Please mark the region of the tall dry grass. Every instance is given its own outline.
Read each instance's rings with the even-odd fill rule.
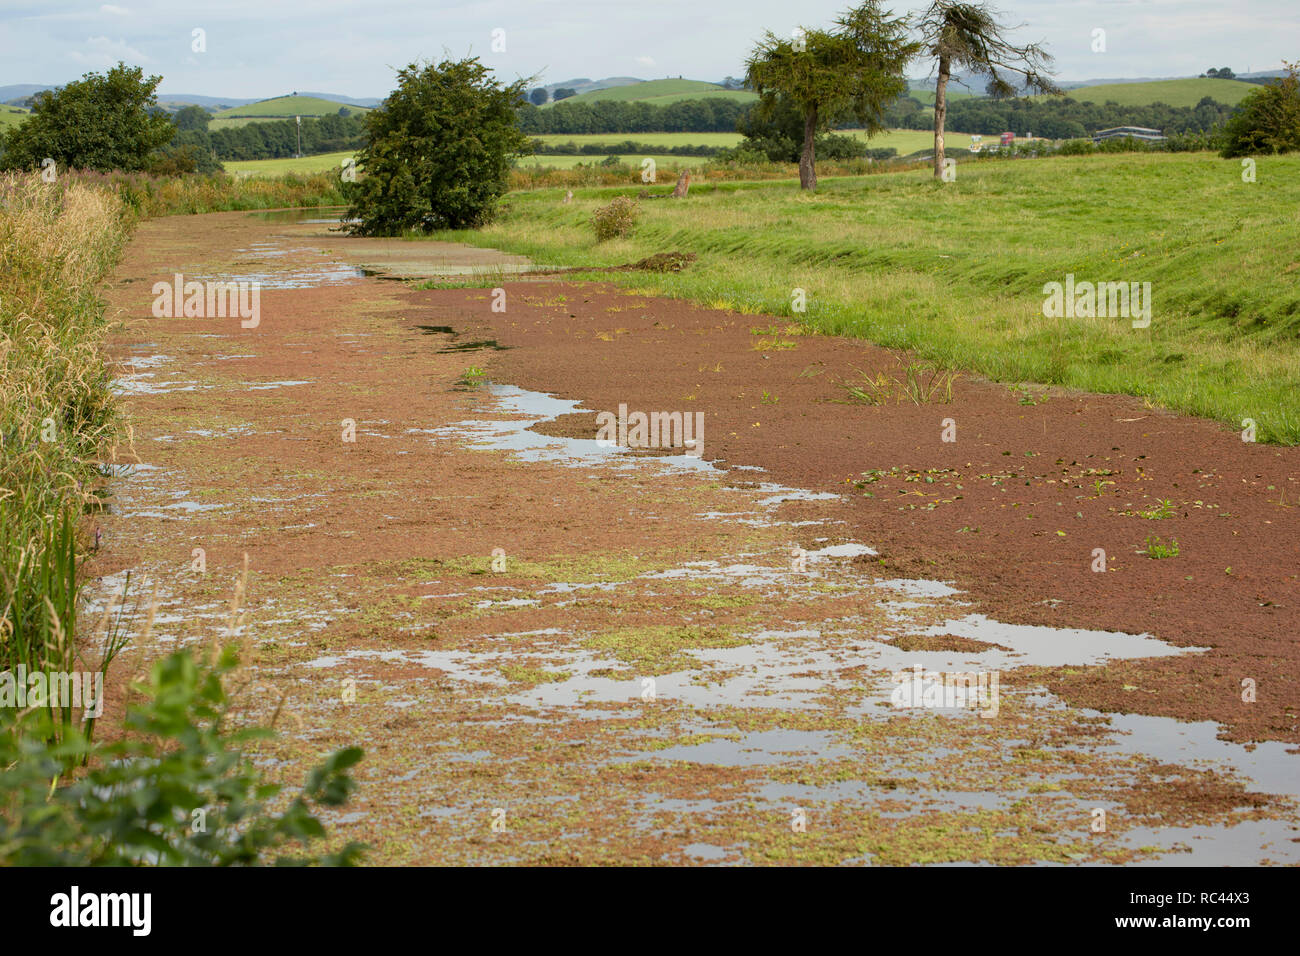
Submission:
[[[78,568],[85,511],[95,508],[102,483],[100,458],[122,435],[109,375],[100,353],[106,320],[96,286],[117,259],[127,234],[130,217],[115,193],[73,180],[46,184],[35,174],[0,175],[0,670],[87,671],[107,666],[113,643],[95,653],[77,642]],[[73,715],[58,713],[64,723]]]
[[[113,191],[132,214],[142,218],[230,211],[346,205],[341,182],[336,171],[302,174],[291,173],[276,177],[236,177],[224,174],[175,176],[152,176],[142,173],[76,171],[68,175],[76,182]]]

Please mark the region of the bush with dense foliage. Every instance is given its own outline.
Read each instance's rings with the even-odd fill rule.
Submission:
[[[36,169],[47,157],[54,160],[58,169],[144,170],[150,154],[170,141],[177,131],[168,117],[156,106],[155,91],[161,76],[144,77],[141,69],[120,63],[103,75],[91,72],[55,91],[44,91],[34,96],[31,116],[4,135],[0,166],[6,169]]]
[[[358,156],[358,167],[365,175],[349,187],[351,232],[360,235],[392,235],[407,231],[474,227],[492,219],[497,199],[508,189],[508,175],[515,157],[528,152],[528,142],[516,123],[515,108],[523,94],[525,80],[502,86],[475,57],[462,60],[409,66],[398,73],[398,88],[366,116],[368,142]]]
[[[1286,76],[1247,95],[1240,104],[1239,111],[1226,123],[1222,136],[1222,156],[1226,158],[1273,154],[1300,151],[1300,64],[1288,64]]]

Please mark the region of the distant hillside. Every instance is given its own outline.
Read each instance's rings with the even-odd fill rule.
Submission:
[[[365,112],[367,108],[320,98],[298,95],[287,95],[250,103],[219,112],[214,117],[210,128],[214,130],[243,125],[250,122],[259,122],[288,119],[296,115],[306,118],[337,114],[341,108],[351,113]]]
[[[0,103],[10,104],[10,101],[24,100],[36,93],[45,90],[53,90],[57,88],[54,84],[13,84],[0,87]]]
[[[935,97],[936,77],[916,79],[909,79],[907,95],[926,105],[933,105]],[[976,78],[969,78],[969,87],[959,82],[959,77],[952,77],[947,89],[947,99],[951,100],[975,96],[983,94],[984,84]]]
[[[609,77],[601,80],[592,80],[588,78],[579,78],[553,83],[544,84],[543,88],[553,95],[556,89],[574,89],[578,95],[612,87],[624,86],[646,82],[638,78],[632,77]]]
[[[352,106],[368,108],[373,108],[379,105],[383,98],[379,97],[358,98],[325,92],[302,91],[299,95],[303,97],[310,97]]]
[[[206,109],[219,111],[236,107],[255,102],[255,98],[218,97],[196,94],[169,94],[157,93],[157,100],[160,106],[174,111],[185,106],[196,105]]]
[[[0,130],[4,130],[17,125],[25,119],[29,111],[23,108],[9,105],[0,105]]]
[[[561,102],[593,102],[603,100],[611,100],[629,102],[646,102],[662,105],[680,101],[710,97],[719,97],[744,102],[756,100],[756,95],[748,91],[726,90],[718,84],[686,79],[663,79],[659,80],[642,81],[594,90]]]
[[[1190,78],[1182,79],[1095,85],[1067,90],[1066,95],[1080,102],[1101,103],[1112,101],[1124,106],[1145,106],[1158,102],[1177,107],[1194,107],[1202,99],[1207,96],[1220,103],[1235,105],[1248,93],[1259,88],[1257,85],[1236,80]]]

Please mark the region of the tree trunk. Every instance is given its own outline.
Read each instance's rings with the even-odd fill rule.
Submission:
[[[817,121],[817,108],[813,106],[805,116],[804,142],[799,165],[801,189],[806,190],[815,190],[817,185],[814,144]]]
[[[936,179],[942,179],[945,154],[944,129],[946,116],[946,89],[950,76],[950,62],[948,57],[940,55],[934,110],[934,149],[933,153],[934,175]]]

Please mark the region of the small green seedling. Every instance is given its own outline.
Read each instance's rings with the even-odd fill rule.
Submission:
[[[1137,553],[1144,554],[1153,559],[1163,559],[1177,556],[1180,552],[1179,544],[1175,538],[1167,545],[1162,543],[1160,538],[1148,536],[1145,542],[1145,549]]]
[[[477,387],[482,383],[486,376],[486,372],[482,369],[476,366],[471,366],[465,371],[457,382],[458,385],[469,387]]]

